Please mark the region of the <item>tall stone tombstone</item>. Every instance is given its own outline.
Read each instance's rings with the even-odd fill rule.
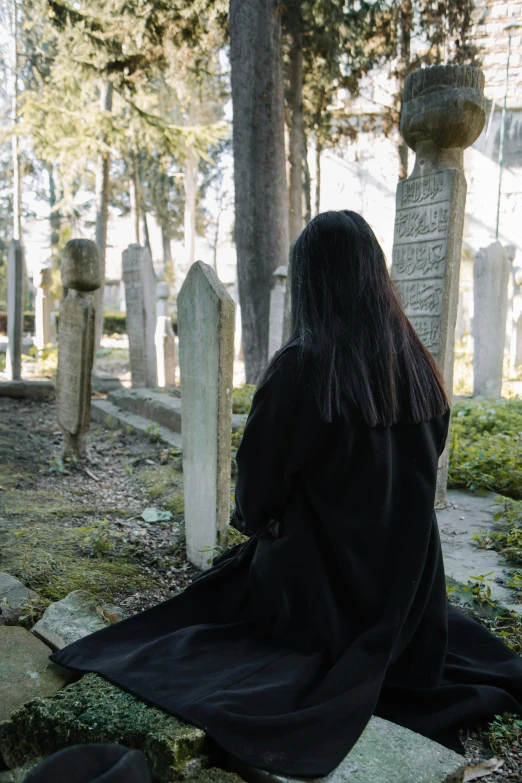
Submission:
[[[96,243],[86,239],[73,239],[68,242],[63,252],[61,268],[62,284],[67,287],[67,295],[61,302],[58,335],[57,406],[58,423],[64,432],[64,456],[81,459],[85,453],[85,438],[90,422],[91,376],[94,356],[95,334],[95,309],[92,293],[101,287],[101,270]]]
[[[500,397],[501,393],[508,307],[508,289],[511,267],[506,251],[500,242],[496,241],[487,247],[479,250],[476,256],[474,267],[474,316],[473,323],[474,353],[473,357],[474,377],[473,396]]]
[[[168,316],[168,300],[170,291],[170,287],[168,283],[163,281],[156,284],[156,317],[164,316]]]
[[[270,300],[269,329],[269,344],[268,355],[270,359],[281,347],[283,343],[285,320],[286,287],[287,279],[288,267],[283,265],[277,268],[273,273],[274,283],[271,293]]]
[[[155,344],[157,363],[157,385],[160,387],[174,387],[176,384],[176,346],[175,337],[172,325],[172,319],[168,316],[158,316],[155,334]]]
[[[472,144],[480,135],[485,119],[484,76],[479,69],[469,66],[435,66],[411,72],[405,80],[401,120],[401,132],[408,145],[415,153],[415,164],[411,175],[397,185],[394,243],[391,274],[400,294],[406,313],[421,339],[437,361],[442,370],[450,398],[452,393],[455,328],[457,312],[463,225],[467,187],[463,167],[463,150]],[[447,480],[449,438],[446,449],[440,460],[436,503],[445,503]]]
[[[156,358],[154,337],[156,324],[155,306],[155,279],[149,250],[138,244],[131,244],[123,253],[123,279],[125,286],[126,318],[132,385],[138,388],[156,386]]]
[[[7,316],[8,342],[6,356],[6,371],[8,380],[21,380],[21,362],[23,331],[23,297],[24,263],[23,250],[19,240],[12,239],[9,245],[8,254]]]
[[[513,353],[513,366],[516,373],[522,369],[522,267],[520,267],[514,271],[514,282],[517,289],[516,297],[518,306],[515,315]]]
[[[48,268],[42,267],[37,272],[34,279],[34,283],[37,288],[35,303],[35,347],[40,350],[51,342],[51,320],[52,300],[49,295],[49,290],[52,285],[52,270]]]
[[[210,266],[199,261],[191,266],[177,299],[182,421],[182,436],[187,556],[190,562],[202,569],[209,567],[216,547],[224,545],[227,539],[230,509],[231,442],[234,345],[234,302]]]

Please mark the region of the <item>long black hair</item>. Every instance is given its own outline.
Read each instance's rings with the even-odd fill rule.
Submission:
[[[369,426],[390,425],[397,422],[420,422],[443,414],[449,406],[441,372],[432,356],[422,343],[405,314],[387,268],[383,252],[371,228],[359,214],[347,210],[322,212],[310,222],[296,240],[291,250],[290,273],[292,312],[291,342],[298,343],[301,366],[305,362],[313,375],[312,380],[323,418],[329,421],[340,411],[342,396],[346,397],[360,412]]]

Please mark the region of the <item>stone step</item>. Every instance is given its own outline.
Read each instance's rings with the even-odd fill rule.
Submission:
[[[109,392],[108,400],[114,405],[121,409],[134,413],[174,432],[181,433],[181,401],[179,397],[167,392],[162,392],[144,388],[132,389],[123,388]]]
[[[464,757],[412,731],[380,718],[373,716],[356,744],[340,765],[325,777],[312,779],[324,783],[462,783],[467,762]],[[301,783],[310,782],[310,777],[289,777],[252,767],[229,755],[229,769],[236,773],[248,783]]]
[[[136,389],[129,389],[121,388],[109,393],[108,400],[114,405],[121,409],[126,410],[150,420],[177,433],[181,433],[181,406],[180,391],[176,388],[165,391],[144,388]],[[245,425],[246,414],[232,414],[232,431],[235,432]]]
[[[181,448],[182,442],[180,433],[163,426],[152,420],[119,407],[108,400],[102,399],[93,399],[91,402],[91,419],[109,426],[113,426],[129,427],[137,433],[150,437],[152,431],[157,436],[158,440],[174,448]]]

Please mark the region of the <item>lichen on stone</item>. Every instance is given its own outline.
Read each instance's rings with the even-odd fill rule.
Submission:
[[[48,756],[62,748],[76,744],[95,743],[115,743],[142,750],[145,754],[155,783],[170,783],[179,779],[189,761],[202,753],[205,736],[203,731],[145,703],[94,674],[88,674],[77,682],[61,690],[55,697],[48,699],[34,699],[12,714],[9,720],[0,725],[0,752],[9,767],[21,766],[37,756]]]

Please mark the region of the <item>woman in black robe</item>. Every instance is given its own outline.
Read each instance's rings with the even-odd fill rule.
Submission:
[[[439,370],[405,316],[392,285],[381,248],[369,226],[356,212],[340,211],[320,214],[306,227],[294,245],[291,258],[292,338],[272,360],[256,392],[237,458],[236,508],[232,523],[251,538],[222,555],[180,595],[74,643],[51,656],[53,661],[76,670],[95,672],[149,702],[204,729],[222,748],[250,765],[290,776],[324,776],[337,766],[354,745],[373,713],[461,751],[457,730],[504,712],[522,713],[522,660],[489,632],[447,602],[443,563],[434,506],[438,459],[444,448],[449,422],[449,406]]]

